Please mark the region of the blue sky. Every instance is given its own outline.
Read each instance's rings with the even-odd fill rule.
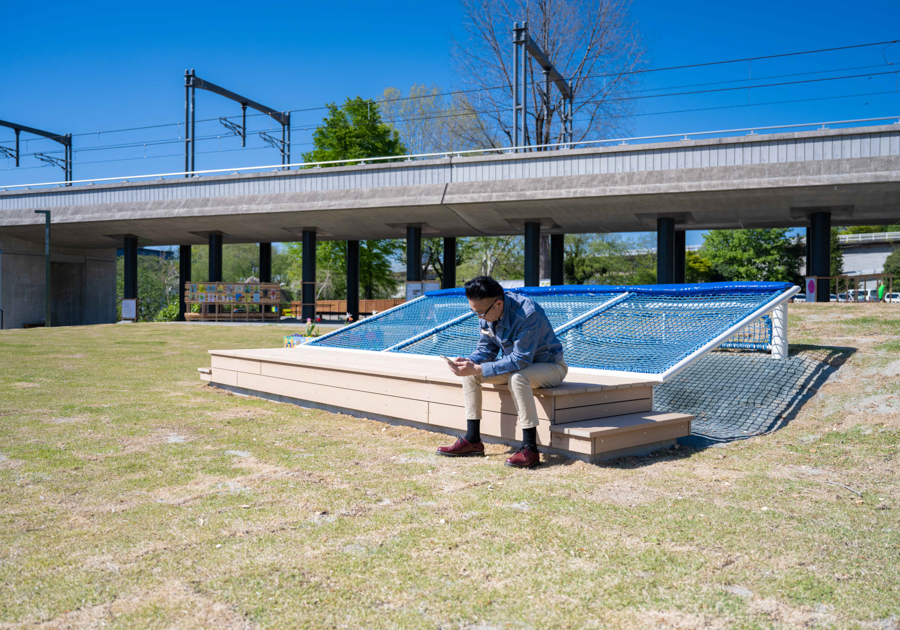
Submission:
[[[0,40],[0,119],[61,133],[91,133],[75,139],[75,179],[182,170],[182,144],[95,150],[112,144],[177,139],[183,131],[178,125],[123,133],[94,132],[183,121],[183,70],[195,67],[198,75],[280,110],[312,108],[350,96],[377,97],[388,85],[406,90],[414,83],[434,83],[451,90],[456,82],[449,59],[450,37],[462,37],[462,13],[455,0],[424,2],[233,2],[25,2],[9,0],[3,3],[3,36]],[[900,69],[900,42],[884,50],[878,47],[644,75],[643,90],[695,91],[681,86],[759,77],[816,72],[820,74],[774,79],[768,82],[862,74],[859,78],[760,89],[645,99],[634,122],[635,135],[645,135],[900,115],[896,74],[876,75]],[[631,12],[645,38],[654,68],[900,39],[900,1],[711,3],[676,3],[653,0],[633,3]],[[243,151],[234,137],[198,144],[197,169],[279,163],[277,153],[254,138]],[[18,169],[0,156],[0,185],[59,180],[60,171],[27,157]],[[198,90],[198,119],[240,114],[239,105]],[[322,111],[294,113],[294,126],[321,122]],[[199,132],[214,135],[228,133],[214,121],[199,126]],[[23,145],[23,152],[53,148],[51,142],[33,140]],[[310,133],[294,132],[296,161]],[[0,128],[0,142],[13,140],[13,131]],[[690,233],[689,243],[700,243],[701,235]]]

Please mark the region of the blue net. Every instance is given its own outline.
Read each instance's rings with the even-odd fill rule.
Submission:
[[[433,331],[430,335],[413,339],[393,350],[398,352],[414,354],[437,355],[441,354],[450,357],[471,355],[480,336],[478,318],[473,316]],[[534,300],[544,311],[553,328],[556,329],[605,303],[616,297],[616,294],[601,294],[581,293],[575,295],[549,294],[532,296]]]
[[[461,316],[471,312],[466,300],[457,296],[445,296],[443,297],[421,297],[311,341],[309,345],[382,351]]]
[[[603,286],[567,286],[514,289],[509,291],[529,296],[544,309],[564,348],[564,356],[569,366],[650,374],[663,373],[790,289],[789,283],[710,283],[697,285]],[[312,341],[309,345],[427,355],[466,356],[472,353],[479,337],[478,318],[471,312],[461,288],[435,292]],[[767,349],[771,343],[771,317],[763,315],[727,341],[725,347]]]
[[[782,291],[756,293],[673,296],[631,295],[626,299],[559,336],[569,366],[619,371],[654,374],[662,373],[724,332],[758,308],[777,297]]]
[[[771,315],[765,315],[756,320],[720,346],[720,348],[749,350],[767,351],[771,349],[772,341],[772,320]]]

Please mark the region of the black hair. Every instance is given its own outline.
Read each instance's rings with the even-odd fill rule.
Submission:
[[[487,276],[479,276],[467,282],[464,284],[466,297],[473,300],[480,300],[488,298],[501,298],[504,294],[503,287],[496,281],[492,278]]]

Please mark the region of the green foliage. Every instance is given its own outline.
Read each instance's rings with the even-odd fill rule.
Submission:
[[[712,263],[714,271],[725,280],[734,281],[784,281],[800,283],[802,245],[788,234],[789,228],[771,229],[723,230],[713,230],[707,233],[702,250],[702,255]]]
[[[840,245],[839,237],[840,231],[832,227],[830,241],[830,276],[840,276],[843,272],[843,251]],[[830,292],[838,292],[836,280],[830,281],[831,287]]]
[[[324,124],[316,129],[313,136],[314,150],[303,154],[303,160],[307,162],[360,159],[385,156],[397,156],[406,154],[406,148],[400,139],[398,132],[383,122],[377,101],[357,97],[352,99],[348,98],[342,106],[332,103],[327,105],[328,113],[324,120]]]
[[[177,306],[178,299],[179,272],[177,259],[166,260],[162,257],[151,255],[138,255],[138,321],[154,321],[160,311],[173,303]],[[117,295],[119,299],[117,309],[118,317],[121,317],[121,299],[124,294],[124,255],[117,258]]]
[[[686,251],[685,272],[685,280],[689,283],[696,283],[713,282],[720,279],[713,267],[713,263],[707,258],[696,252]]]
[[[894,275],[895,277],[895,286],[898,286],[896,280],[900,280],[900,249],[895,249],[887,258],[884,265],[884,273]]]
[[[567,284],[651,284],[656,282],[656,263],[648,239],[626,240],[618,234],[597,234],[589,235],[566,235],[565,244],[566,254],[564,264],[565,280]]]
[[[255,243],[244,243],[223,245],[222,259],[223,282],[242,282],[252,277],[259,280],[259,245]],[[191,273],[193,282],[207,282],[209,278],[209,246],[192,246],[192,266]],[[272,282],[282,283],[289,281],[288,274],[293,259],[283,251],[279,251],[278,246],[273,246],[272,253]]]
[[[364,299],[376,299],[392,297],[396,293],[398,282],[392,270],[392,262],[405,251],[403,241],[391,240],[371,240],[360,242],[360,297]],[[347,298],[346,274],[347,270],[345,241],[324,241],[317,243],[316,252],[317,299],[326,300]],[[291,261],[288,273],[290,283],[298,292],[302,282],[302,242],[285,243],[285,250]]]
[[[177,301],[169,305],[159,311],[154,319],[157,322],[169,322],[177,320],[179,310]]]
[[[524,238],[520,236],[503,236],[501,237],[472,237],[459,240],[457,246],[460,262],[458,273],[459,281],[464,282],[477,276],[484,275],[493,277],[498,280],[505,280],[522,279],[524,275]]]

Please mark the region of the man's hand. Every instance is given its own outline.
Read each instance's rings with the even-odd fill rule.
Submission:
[[[456,375],[462,377],[477,374],[481,374],[482,370],[481,366],[473,363],[472,361],[462,357],[456,357],[454,360],[455,364],[450,366],[451,371]]]

